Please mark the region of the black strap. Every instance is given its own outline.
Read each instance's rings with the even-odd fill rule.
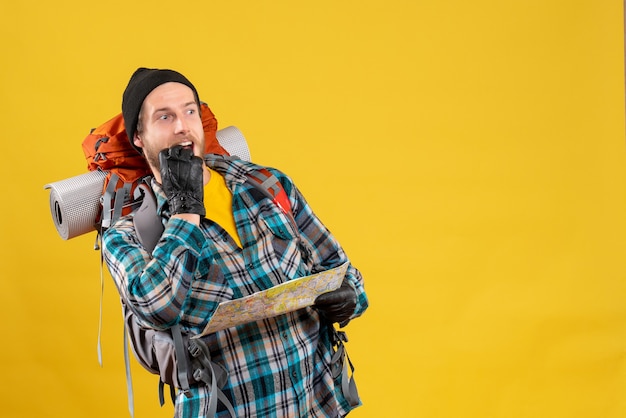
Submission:
[[[330,324],[332,343],[336,347],[331,360],[331,371],[334,379],[340,377],[342,392],[345,398],[352,407],[360,405],[360,399],[354,378],[354,367],[349,357],[345,348],[344,343],[348,341],[346,333],[342,331],[335,330],[333,326]],[[348,372],[348,364],[350,368],[350,372]]]
[[[165,403],[164,394],[164,389],[165,383],[161,380],[159,380],[159,385],[158,389],[160,406],[161,406],[162,408]],[[169,387],[170,391],[170,397],[173,405],[174,403],[175,405],[175,399],[176,395],[174,386],[170,385]]]

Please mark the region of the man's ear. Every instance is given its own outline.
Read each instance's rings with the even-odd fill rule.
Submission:
[[[138,132],[135,132],[133,142],[135,146],[139,148],[143,148],[143,143],[141,139],[137,133]]]

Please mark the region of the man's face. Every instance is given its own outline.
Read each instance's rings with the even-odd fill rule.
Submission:
[[[199,108],[192,90],[184,84],[169,82],[156,87],[145,99],[139,116],[141,132],[137,131],[134,138],[134,144],[142,149],[147,160],[157,181],[161,182],[158,154],[164,149],[177,145],[189,146],[193,148],[194,155],[202,158],[204,154],[204,133]]]

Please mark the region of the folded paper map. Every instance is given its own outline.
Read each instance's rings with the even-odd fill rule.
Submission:
[[[238,325],[280,315],[313,305],[316,297],[321,294],[334,290],[340,287],[348,266],[347,262],[338,267],[318,273],[289,281],[260,292],[241,298],[220,303],[214,314],[202,333],[194,337],[195,338]]]

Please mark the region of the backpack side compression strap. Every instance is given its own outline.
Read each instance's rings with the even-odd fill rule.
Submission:
[[[190,391],[190,387],[188,377],[188,367],[186,349],[183,339],[181,329],[179,323],[171,327],[171,331],[176,355],[176,362],[178,379],[181,391],[189,398],[193,396]]]
[[[214,417],[217,411],[217,400],[221,401],[223,405],[227,408],[232,418],[236,418],[233,406],[221,389],[225,384],[229,373],[220,365],[211,361],[210,352],[205,342],[198,338],[192,338],[189,342],[189,351],[192,356],[199,361],[202,367],[200,367],[194,371],[194,378],[199,381],[203,381],[210,391],[209,402],[209,409],[207,417]]]

